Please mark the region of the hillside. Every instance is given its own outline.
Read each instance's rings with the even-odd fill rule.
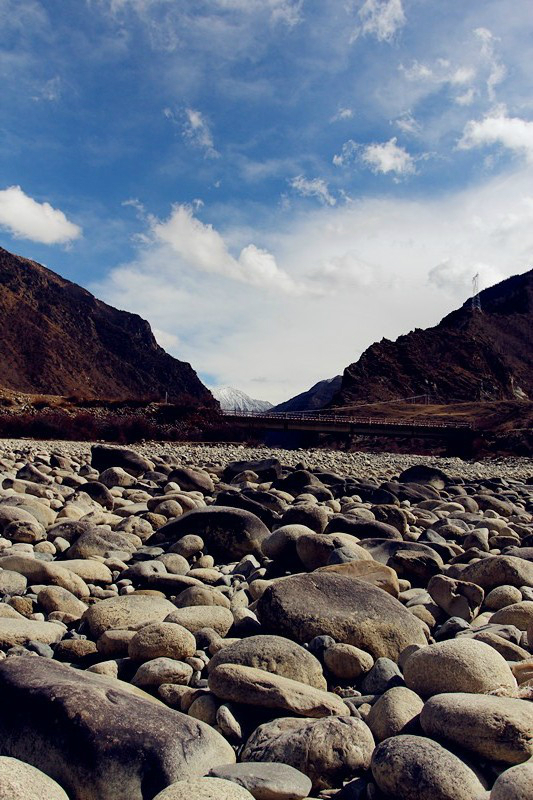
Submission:
[[[91,293],[37,263],[0,249],[0,386],[22,392],[58,395],[77,395],[84,398],[149,398],[164,399],[167,392],[169,401],[176,401],[187,396],[201,404],[215,406],[215,401],[189,364],[171,357],[157,344],[148,322],[137,315],[116,309],[95,298]]]
[[[459,309],[446,316],[437,326],[424,330],[417,329],[393,342],[385,339],[369,347],[358,360],[345,369],[340,388],[330,404],[337,407],[391,400],[429,393],[432,402],[439,403],[533,399],[533,269],[525,274],[514,276],[482,292],[480,296],[482,311],[472,311],[470,299]]]
[[[311,411],[320,409],[327,405],[332,399],[335,394],[340,388],[342,380],[342,376],[335,376],[334,378],[322,380],[315,384],[310,389],[295,396],[286,401],[281,403],[274,407],[273,411],[280,412]]]

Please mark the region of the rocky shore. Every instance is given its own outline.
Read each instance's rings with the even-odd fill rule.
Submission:
[[[344,800],[532,800],[533,784],[533,463],[523,457],[476,462],[405,455],[248,449],[241,446],[150,443],[128,449],[81,443],[1,440],[0,453],[0,800],[299,800],[307,797]]]

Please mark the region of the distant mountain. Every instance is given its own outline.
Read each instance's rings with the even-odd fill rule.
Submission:
[[[267,401],[255,400],[240,390],[230,387],[224,387],[211,390],[213,395],[219,402],[222,410],[241,411],[266,411],[272,408],[272,404]]]
[[[195,399],[199,404],[215,406],[215,401],[189,364],[173,358],[157,344],[148,322],[137,315],[116,309],[98,300],[86,290],[33,261],[12,254],[0,247],[0,386],[22,392],[61,395],[77,395],[83,398],[164,399],[167,392],[169,402]]]
[[[473,309],[471,301],[466,301],[461,308],[447,315],[437,326],[424,330],[417,329],[393,342],[385,339],[370,346],[359,359],[345,369],[340,389],[332,400],[332,406],[343,406],[365,402],[378,402],[428,393],[437,404],[460,401],[533,399],[533,269],[523,274],[511,277],[480,293],[481,311]]]
[[[275,406],[273,410],[281,412],[304,411],[317,410],[322,408],[330,403],[333,397],[340,388],[343,377],[339,375],[332,378],[323,380],[317,383],[308,390],[282,403]]]

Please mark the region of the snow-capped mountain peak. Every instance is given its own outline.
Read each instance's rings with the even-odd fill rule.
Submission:
[[[211,389],[212,394],[219,402],[222,410],[229,411],[229,410],[242,411],[266,411],[274,406],[268,401],[257,400],[252,398],[240,390],[230,387],[221,387],[216,389]]]

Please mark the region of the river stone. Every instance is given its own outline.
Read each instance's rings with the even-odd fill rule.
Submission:
[[[297,575],[271,584],[258,601],[257,614],[262,625],[270,631],[292,638],[301,643],[308,642],[316,636],[324,634],[332,636],[336,641],[351,644],[368,652],[375,658],[384,656],[396,661],[401,651],[410,644],[426,645],[426,640],[423,624],[397,600],[381,589],[361,580],[331,573],[317,572],[307,575]]]
[[[17,759],[5,756],[0,756],[0,800],[36,800],[40,798],[44,800],[69,800],[68,796],[60,786],[47,775],[34,767]]]
[[[340,514],[333,517],[329,522],[325,531],[326,534],[331,534],[337,532],[342,532],[350,534],[360,539],[369,538],[378,538],[402,541],[402,536],[398,529],[387,523],[375,520],[369,520],[363,519],[353,516]]]
[[[209,675],[209,688],[219,699],[255,706],[280,709],[308,717],[318,717],[349,714],[349,709],[337,695],[317,689],[306,684],[259,669],[238,664],[229,664],[225,663],[213,668]]]
[[[531,797],[533,782],[533,760],[514,766],[500,774],[493,786],[490,796],[490,800],[529,800]]]
[[[60,641],[65,632],[63,627],[54,623],[27,619],[23,617],[13,619],[0,617],[0,649],[5,649],[17,645],[24,645],[27,641],[31,640],[49,645]]]
[[[526,700],[504,697],[476,695],[461,693],[435,695],[427,701],[421,713],[422,728],[427,735],[460,747],[492,761],[517,764],[530,759],[533,755],[533,705]]]
[[[428,583],[427,590],[434,602],[451,617],[459,617],[470,622],[478,612],[484,598],[484,590],[476,584],[451,578],[444,575],[434,575]]]
[[[213,587],[199,585],[195,585],[183,590],[176,598],[174,602],[177,608],[185,608],[193,606],[222,606],[229,609],[231,605],[229,598],[217,589]]]
[[[0,595],[22,595],[25,593],[27,585],[27,579],[21,574],[11,570],[5,569],[0,569]]]
[[[162,622],[175,608],[171,602],[161,597],[152,595],[132,594],[103,600],[91,606],[84,614],[83,618],[87,623],[94,638],[99,638],[104,631],[115,629],[126,630],[136,629],[142,623]]]
[[[153,800],[254,800],[253,795],[246,789],[231,781],[213,777],[204,777],[202,778],[177,781],[157,795]]]
[[[330,717],[317,720],[313,719],[282,718],[260,725],[249,738],[241,755],[241,762],[279,762],[288,764],[306,775],[312,782],[314,790],[337,787],[360,771],[369,767],[374,746],[374,741],[370,730],[362,720],[354,717]]]
[[[207,668],[209,673],[221,664],[239,664],[260,669],[276,675],[294,680],[322,690],[327,690],[327,683],[323,675],[322,667],[317,658],[304,648],[290,640],[279,636],[267,635],[258,635],[249,637],[222,648],[211,658]]]
[[[168,708],[159,702],[132,694],[129,686],[127,692],[116,680],[76,670],[45,658],[12,657],[0,663],[0,753],[31,763],[64,786],[72,800],[114,800],[118,797],[139,800],[151,797],[175,781],[203,775],[212,767],[234,762],[235,756],[231,747],[216,731],[201,722]]]
[[[89,559],[69,559],[68,562],[62,562],[67,569],[83,579],[86,583],[104,584],[108,584],[112,583],[113,579],[112,573],[108,566],[98,561]]]
[[[69,570],[67,562],[47,562],[23,555],[9,555],[0,558],[0,568],[13,571],[25,576],[30,584],[45,584],[61,586],[74,594],[78,599],[88,597],[90,593],[87,585],[83,579]]]
[[[373,704],[366,721],[378,743],[390,737],[411,732],[414,728],[424,705],[423,701],[416,693],[405,687],[398,686],[388,690]]]
[[[248,554],[261,555],[261,543],[270,533],[265,524],[252,513],[245,510],[221,506],[212,506],[191,511],[159,528],[158,534],[170,540],[178,539],[187,534],[192,534],[200,536],[206,544],[209,552],[216,558],[225,559],[239,559]]]
[[[172,470],[168,477],[168,481],[177,482],[182,490],[186,492],[191,491],[199,491],[205,495],[211,495],[214,491],[214,485],[212,480],[208,473],[203,470],[184,467],[179,467]]]
[[[231,781],[247,789],[256,800],[302,800],[308,796],[312,786],[310,779],[298,770],[288,764],[252,762],[246,762],[216,768],[210,771],[209,775]]]
[[[128,654],[131,659],[139,661],[161,658],[166,658],[180,660],[193,656],[196,650],[196,641],[192,633],[180,625],[167,622],[156,622],[142,627],[131,639],[128,646]]]
[[[66,559],[87,559],[93,556],[99,556],[103,558],[109,558],[118,553],[131,554],[137,549],[133,542],[132,535],[113,531],[103,531],[100,529],[94,529],[82,534],[69,549],[66,554]],[[141,541],[135,536],[140,545]],[[67,562],[64,566],[69,566]]]
[[[157,687],[163,684],[174,684],[181,685],[186,684],[190,681],[193,671],[192,667],[188,664],[173,658],[159,657],[146,662],[140,666],[131,681],[132,685],[140,688]]]
[[[499,690],[516,689],[516,681],[505,659],[491,646],[482,642],[463,637],[430,645],[414,652],[407,660],[404,666],[404,677],[407,686],[424,697],[447,692],[463,692],[481,694]]]
[[[374,664],[374,660],[372,656],[364,651],[349,644],[341,643],[336,643],[326,648],[323,654],[324,664],[335,677],[344,680],[355,680],[363,674],[368,673]]]
[[[498,586],[504,585],[533,587],[533,563],[514,556],[494,555],[468,565],[461,572],[461,580],[474,583],[486,590],[492,589]]]
[[[209,605],[205,606],[195,605],[194,606],[176,609],[166,618],[166,622],[175,623],[193,633],[203,628],[211,628],[217,632],[222,637],[226,636],[232,625],[234,620],[232,612],[227,608],[221,605]]]
[[[37,601],[43,610],[48,614],[55,611],[61,611],[70,615],[75,619],[80,619],[83,614],[87,609],[87,605],[78,599],[70,592],[62,587],[54,586],[50,586],[41,590],[38,594]]]
[[[512,625],[523,631],[527,630],[529,625],[533,623],[533,601],[523,600],[496,611],[491,618],[490,622],[495,624]]]
[[[379,744],[374,751],[372,758],[372,774],[379,788],[386,796],[399,800],[486,800],[487,792],[477,776],[465,763],[452,753],[433,740],[424,737],[409,735],[399,735],[387,739]]]

